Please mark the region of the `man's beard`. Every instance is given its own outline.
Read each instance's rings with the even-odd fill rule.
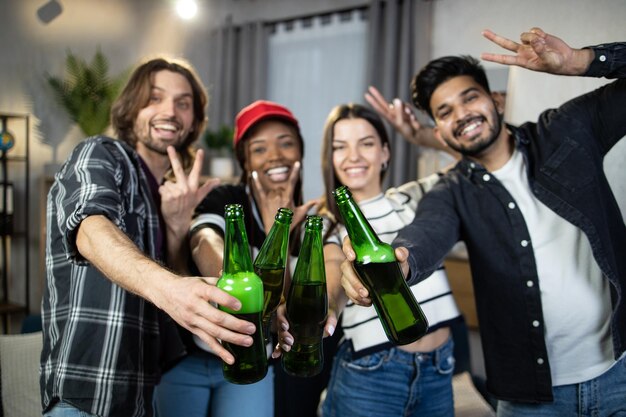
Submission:
[[[466,146],[449,140],[445,140],[449,147],[463,155],[473,157],[479,155],[493,144],[498,138],[501,132],[503,115],[495,112],[493,118],[495,125],[488,130],[490,134],[486,139],[473,142]]]

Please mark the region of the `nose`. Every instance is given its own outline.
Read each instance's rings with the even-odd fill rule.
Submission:
[[[175,113],[175,108],[176,110],[175,104],[176,104],[173,98],[166,98],[161,101],[160,106],[160,112],[168,116],[173,116]]]
[[[359,146],[349,146],[348,148],[348,152],[347,159],[351,161],[358,161],[360,158],[360,153],[358,147]]]
[[[267,153],[267,157],[269,161],[279,160],[282,159],[282,151],[279,145],[280,144],[275,143],[274,144],[270,144],[267,149],[268,149]]]
[[[468,108],[464,105],[459,105],[455,107],[454,111],[455,121],[460,121],[466,118],[467,116],[470,112]]]

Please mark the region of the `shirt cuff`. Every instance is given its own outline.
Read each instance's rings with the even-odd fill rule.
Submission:
[[[617,78],[618,74],[614,73],[626,64],[626,43],[610,43],[608,44],[604,44],[585,47],[585,48],[594,50],[594,58],[589,67],[584,75],[590,77],[596,77]]]

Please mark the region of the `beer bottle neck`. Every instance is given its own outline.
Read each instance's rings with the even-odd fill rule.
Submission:
[[[293,281],[298,283],[313,282],[318,282],[325,283],[325,276],[324,261],[322,239],[322,226],[321,219],[312,219],[307,221],[302,245],[294,274]]]
[[[351,241],[352,246],[356,255],[357,261],[367,263],[374,261],[380,261],[386,258],[390,258],[389,251],[393,254],[393,249],[387,244],[381,241],[365,217],[357,204],[351,197],[342,201],[337,202],[338,207],[344,222],[344,225]]]
[[[223,274],[228,275],[236,274],[240,272],[253,271],[252,263],[251,259],[249,246],[243,220],[240,216],[233,218],[226,218],[225,240],[223,266]]]

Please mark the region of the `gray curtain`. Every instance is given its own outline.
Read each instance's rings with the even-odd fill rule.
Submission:
[[[224,124],[232,126],[235,116],[240,109],[258,99],[265,98],[266,93],[267,45],[267,39],[272,27],[261,22],[255,22],[238,25],[233,25],[229,17],[224,25],[211,34],[209,41],[209,48],[211,59],[208,77],[209,105],[209,127],[214,129]]]
[[[388,100],[397,97],[406,102],[411,103],[410,92],[410,82],[415,74],[431,57],[432,3],[424,0],[371,0],[369,11],[370,30],[369,34],[368,79],[371,85],[376,86]],[[419,153],[418,147],[409,143],[390,129],[393,152],[393,157],[384,186],[396,186],[415,179],[417,175],[417,160]]]

